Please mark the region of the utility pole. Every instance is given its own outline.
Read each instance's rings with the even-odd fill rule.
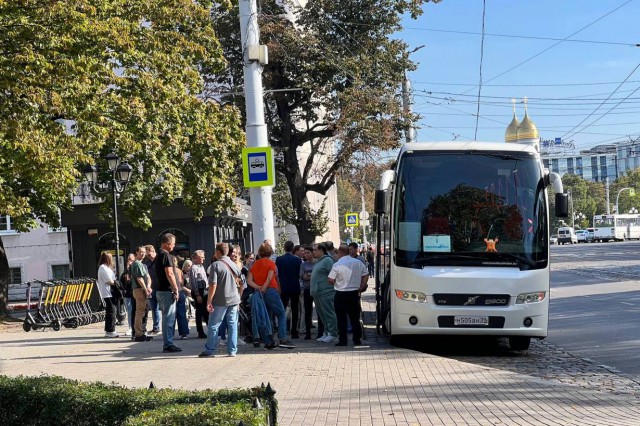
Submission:
[[[606,212],[608,216],[610,213],[609,193],[609,184],[608,177],[605,178],[605,183],[606,201],[607,199],[606,208]]]
[[[410,118],[409,118],[412,114],[413,95],[412,90],[411,83],[408,77],[406,68],[404,72],[404,77],[402,85],[403,95],[403,111],[406,117],[405,134],[406,143],[416,142],[416,133],[414,124]],[[425,45],[421,45],[406,53],[407,60],[410,55],[426,46]]]
[[[239,9],[244,68],[244,88],[246,107],[246,133],[247,147],[268,147],[267,129],[264,119],[263,90],[261,77],[262,65],[259,59],[249,59],[249,52],[251,48],[259,48],[259,30],[257,18],[258,13],[256,0],[239,0]],[[272,187],[264,186],[260,187],[250,188],[250,197],[252,209],[252,222],[254,238],[254,245],[258,246],[268,239],[275,245],[272,197]]]
[[[412,90],[411,83],[409,79],[405,70],[404,74],[404,78],[402,86],[403,92],[403,110],[405,114],[407,122],[405,129],[405,135],[406,143],[416,142],[415,128],[412,121],[409,117],[411,116],[412,112]]]
[[[363,245],[366,249],[367,245],[366,226],[367,220],[368,222],[369,215],[366,209],[364,194],[364,184],[361,182],[360,188],[361,192],[361,208],[362,206],[360,221],[362,226],[363,240]]]

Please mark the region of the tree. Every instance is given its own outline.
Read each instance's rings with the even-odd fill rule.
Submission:
[[[379,163],[371,162],[360,168],[344,168],[337,176],[338,214],[340,233],[341,236],[346,236],[347,227],[345,225],[344,217],[347,212],[359,212],[362,210],[361,193],[361,184],[364,188],[365,207],[370,215],[370,225],[373,221],[375,191],[378,187],[383,170],[393,169],[392,163],[388,162],[381,162]],[[353,228],[354,238],[362,239],[362,226]],[[368,232],[371,232],[371,224]]]
[[[556,218],[554,214],[555,208],[554,200],[556,194],[549,188],[550,209],[551,223],[551,232],[554,233],[557,228],[561,226],[569,226],[573,223],[571,214],[582,213],[585,218],[575,221],[576,227],[585,228],[591,226],[593,215],[606,213],[606,203],[604,189],[604,185],[600,182],[594,182],[588,181],[577,175],[571,174],[566,174],[562,176],[563,187],[564,191],[571,193],[569,216],[568,218]],[[570,210],[573,205],[573,211]]]
[[[620,192],[620,195],[618,200],[620,212],[618,213],[628,213],[632,207],[640,210],[640,169],[634,169],[629,171],[624,175],[619,177],[610,187],[610,200],[613,206],[615,207],[616,198]],[[631,191],[627,190],[619,192],[624,188],[634,188],[634,195],[631,195]]]
[[[284,1],[262,1],[259,22],[263,43],[269,47],[269,64],[264,67],[262,76],[265,88],[272,91],[265,94],[264,103],[269,142],[276,152],[276,169],[283,175],[289,190],[294,214],[289,221],[296,226],[301,241],[312,241],[315,236],[312,217],[316,213],[310,207],[307,194],[312,191],[324,195],[335,182],[338,172],[356,162],[366,162],[380,152],[398,147],[405,121],[398,89],[405,71],[416,68],[408,56],[406,43],[392,38],[392,34],[401,29],[400,20],[404,13],[421,14],[421,6],[429,0],[400,0],[391,2],[380,0],[310,0],[303,9],[296,0]],[[243,85],[243,49],[240,42],[237,7],[230,11],[214,10],[213,19],[230,66],[226,75],[210,79],[210,95],[241,106],[245,100],[234,95],[222,95],[223,92],[238,93]]]
[[[156,198],[169,205],[179,196],[199,220],[205,207],[212,206],[218,211],[231,207],[234,193],[226,176],[239,158],[243,140],[237,109],[207,101],[198,95],[204,90],[203,75],[214,75],[224,70],[225,62],[211,22],[208,2],[188,0],[149,0],[145,1],[105,0],[0,1],[0,191],[1,214],[9,214],[16,229],[24,231],[37,226],[37,219],[58,227],[59,208],[71,208],[71,194],[77,189],[80,166],[103,158],[106,153],[114,151],[134,168],[133,178],[120,202],[135,225],[145,228],[151,225],[151,202]],[[7,259],[0,243],[0,314],[6,311]],[[108,196],[102,214],[110,215]]]

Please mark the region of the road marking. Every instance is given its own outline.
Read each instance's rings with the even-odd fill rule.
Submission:
[[[629,292],[640,292],[640,287],[635,281],[626,281],[622,282],[613,282],[597,284],[570,286],[551,289],[551,294],[553,299],[558,299],[570,297],[581,296],[600,295],[605,294]]]

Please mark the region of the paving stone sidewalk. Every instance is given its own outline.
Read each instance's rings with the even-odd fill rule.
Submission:
[[[534,343],[527,355],[482,355],[442,356],[389,346],[384,338],[375,337],[375,329],[368,327],[368,346],[360,348],[341,348],[312,341],[299,340],[295,349],[280,349],[269,351],[249,345],[241,347],[236,358],[221,356],[204,359],[196,358],[204,343],[202,339],[191,338],[176,342],[184,351],[177,354],[163,354],[161,338],[147,343],[134,343],[125,338],[105,339],[100,324],[73,329],[24,332],[16,330],[0,333],[0,374],[15,375],[55,374],[78,380],[114,382],[130,387],[147,387],[152,380],[156,386],[192,389],[248,387],[270,382],[277,392],[280,408],[279,418],[282,425],[623,425],[638,425],[640,416],[640,386],[590,361],[576,358],[546,343]],[[364,309],[373,311],[373,296],[371,291],[365,296]]]

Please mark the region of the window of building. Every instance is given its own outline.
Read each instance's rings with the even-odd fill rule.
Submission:
[[[551,166],[552,164],[551,171],[554,172],[558,173],[560,172],[559,167],[558,160],[557,158],[551,160]]]
[[[573,158],[568,158],[567,161],[567,173],[571,174],[575,174],[574,167],[574,163]]]
[[[23,282],[22,277],[22,268],[20,267],[10,267],[9,270],[9,284],[20,284]]]
[[[580,157],[576,157],[576,171],[578,175],[582,177],[583,175],[582,162],[582,158]]]
[[[597,157],[593,156],[595,157],[591,157],[591,165],[592,179],[597,182],[598,181],[600,181],[599,177],[598,168]]]
[[[48,232],[65,232],[67,231],[66,227],[60,227],[56,228],[49,225],[47,225]],[[62,222],[61,219],[61,212],[59,208],[58,211],[58,219],[60,223]]]
[[[609,176],[607,166],[607,156],[601,156],[600,158],[600,162],[601,176],[602,180],[606,179]]]
[[[52,279],[65,279],[70,278],[70,269],[68,264],[61,264],[57,265],[51,265],[51,275]]]
[[[8,215],[4,215],[0,214],[0,232],[14,232],[11,226],[11,217]]]

